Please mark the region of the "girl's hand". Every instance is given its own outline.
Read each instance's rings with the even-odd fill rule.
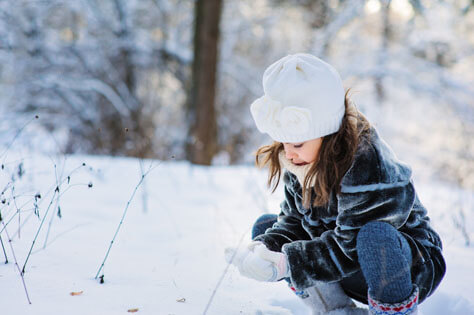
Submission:
[[[285,254],[268,250],[264,244],[260,242],[253,242],[241,249],[227,248],[226,251],[226,259],[237,267],[242,275],[256,280],[269,282],[276,281],[289,276],[289,272],[286,255]]]

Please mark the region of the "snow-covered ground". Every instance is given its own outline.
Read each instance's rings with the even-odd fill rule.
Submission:
[[[236,269],[227,265],[224,256],[224,248],[245,243],[250,239],[250,227],[255,219],[264,212],[277,213],[282,194],[280,188],[272,196],[265,186],[266,172],[247,166],[225,167],[201,167],[182,162],[145,161],[142,165],[135,159],[77,156],[67,158],[32,156],[14,157],[10,155],[4,162],[5,167],[0,174],[0,184],[6,204],[0,204],[1,213],[21,269],[24,263],[42,220],[46,216],[26,266],[25,281],[32,304],[28,304],[22,282],[15,264],[4,225],[0,224],[1,237],[10,263],[0,265],[0,313],[7,315],[35,314],[123,314],[138,309],[137,314],[310,314],[306,308],[284,283],[262,283],[241,277]],[[420,308],[425,315],[450,314],[474,314],[474,249],[472,243],[474,222],[473,193],[419,176],[415,181],[421,200],[429,209],[433,224],[442,236],[447,264],[447,274],[439,289]],[[103,269],[104,284],[94,279],[130,199],[130,205]],[[152,169],[133,196],[142,175],[151,165]],[[36,192],[42,195],[37,199],[39,215],[34,212]],[[19,179],[17,166],[22,162],[24,173]],[[57,216],[58,204],[61,210],[61,219]],[[13,185],[6,186],[14,174]],[[20,216],[14,212],[20,208]]]

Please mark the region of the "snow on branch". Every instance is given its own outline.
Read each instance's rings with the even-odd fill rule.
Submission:
[[[341,12],[337,14],[333,21],[326,26],[322,32],[317,32],[313,40],[312,51],[314,55],[320,56],[324,54],[324,50],[328,45],[331,40],[335,38],[336,34],[345,26],[350,23],[353,19],[359,16],[363,13],[363,9],[366,1],[364,0],[357,0],[353,1],[347,1],[344,7]]]
[[[45,88],[50,88],[59,87],[70,90],[83,91],[94,91],[104,96],[117,111],[121,116],[126,117],[129,115],[129,108],[125,102],[121,98],[114,90],[113,88],[101,81],[97,79],[90,79],[74,80],[66,79],[63,77],[59,78],[55,76],[48,76],[48,79],[44,80],[37,80],[35,83]]]

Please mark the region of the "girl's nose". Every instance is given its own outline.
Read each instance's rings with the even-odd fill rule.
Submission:
[[[289,150],[285,150],[285,154],[287,159],[294,159],[292,158],[296,157],[296,155],[293,151]]]

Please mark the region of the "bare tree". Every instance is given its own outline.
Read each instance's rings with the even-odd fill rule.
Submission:
[[[198,0],[195,5],[195,20],[194,55],[192,79],[192,84],[189,96],[188,118],[191,126],[190,130],[191,140],[188,144],[188,159],[192,162],[198,164],[210,165],[213,157],[217,151],[217,129],[215,103],[217,67],[218,59],[219,27],[222,5],[222,0]]]

